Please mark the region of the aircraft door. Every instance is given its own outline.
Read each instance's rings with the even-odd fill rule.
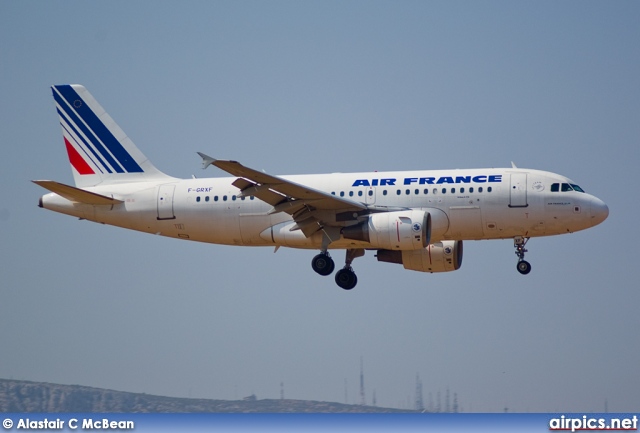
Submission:
[[[510,178],[510,202],[509,207],[528,207],[527,198],[527,173],[511,173]]]
[[[174,184],[165,184],[159,186],[158,190],[157,201],[157,219],[160,220],[175,219],[173,203],[175,186]]]

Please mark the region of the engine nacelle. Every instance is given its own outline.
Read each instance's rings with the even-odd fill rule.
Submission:
[[[460,239],[456,241],[444,241],[428,245],[427,248],[416,250],[401,251],[381,250],[377,251],[377,257],[378,261],[402,264],[405,269],[431,273],[438,272],[447,272],[459,269],[462,263],[463,253],[463,243]]]
[[[429,244],[431,235],[431,218],[428,212],[420,210],[409,210],[405,211],[399,211],[370,214],[365,222],[343,228],[341,232],[345,239],[357,240],[367,242],[375,248],[390,250],[414,250],[423,249]]]

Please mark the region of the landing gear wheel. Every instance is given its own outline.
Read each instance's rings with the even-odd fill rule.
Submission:
[[[522,260],[517,263],[517,270],[523,275],[524,275],[528,274],[531,270],[531,266],[529,263],[529,262]]]
[[[335,264],[332,258],[328,254],[324,253],[320,253],[313,258],[311,264],[314,271],[319,274],[323,276],[328,276],[333,272],[335,268]]]
[[[517,267],[518,272],[524,275],[528,274],[531,270],[531,266],[528,262],[524,260],[525,254],[528,251],[524,248],[529,239],[521,236],[514,237],[514,246],[516,250],[515,254],[518,256],[518,260]]]
[[[351,290],[356,286],[357,282],[357,277],[355,273],[351,269],[343,268],[336,273],[335,280],[338,286],[345,290]]]

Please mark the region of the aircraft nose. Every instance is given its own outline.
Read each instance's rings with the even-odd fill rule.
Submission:
[[[601,200],[593,196],[591,206],[591,215],[593,226],[597,225],[603,222],[608,217],[609,213],[609,209],[607,205]]]

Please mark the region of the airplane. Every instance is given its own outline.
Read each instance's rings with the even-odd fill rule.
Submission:
[[[310,262],[314,271],[323,276],[331,275],[336,267],[329,250],[346,249],[345,266],[336,272],[335,281],[341,289],[350,290],[357,285],[357,277],[351,265],[353,260],[364,255],[366,250],[374,251],[378,261],[399,264],[409,270],[432,273],[458,270],[462,264],[464,240],[513,239],[518,271],[524,275],[531,271],[531,265],[524,259],[529,238],[576,232],[598,225],[608,217],[609,209],[603,201],[587,193],[567,177],[549,172],[515,167],[505,168],[398,171],[295,175],[273,175],[247,167],[236,161],[215,159],[199,152],[203,170],[212,165],[228,173],[232,177],[179,179],[165,174],[155,167],[82,85],[54,85],[52,90],[75,186],[49,180],[32,181],[51,192],[39,198],[39,207],[91,221],[178,239],[228,245],[286,247],[321,251]]]

